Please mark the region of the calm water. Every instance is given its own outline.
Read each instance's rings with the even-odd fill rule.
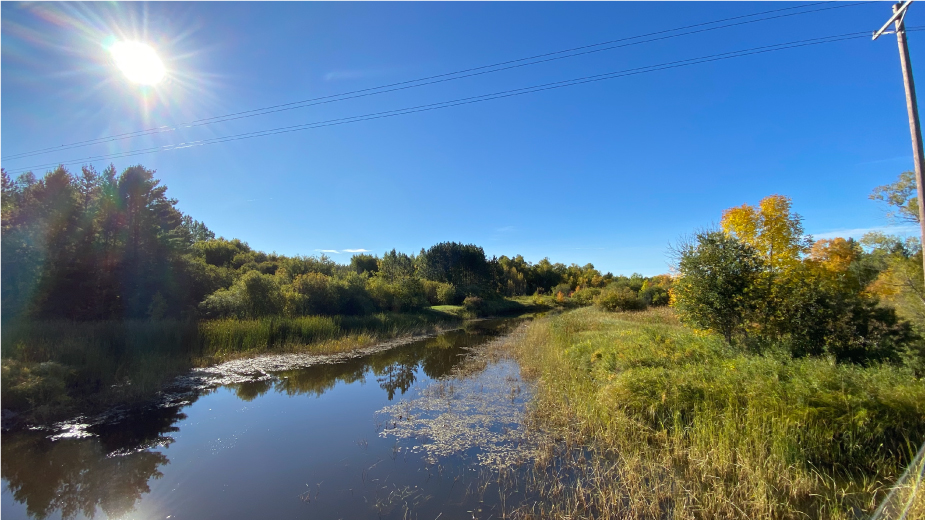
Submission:
[[[499,494],[496,468],[507,455],[517,452],[524,439],[516,437],[518,414],[528,396],[512,360],[472,363],[471,348],[511,331],[513,320],[471,323],[466,329],[359,359],[273,374],[272,380],[224,386],[206,392],[182,406],[155,408],[135,413],[118,422],[89,428],[89,437],[49,440],[47,431],[4,434],[2,441],[2,517],[6,520],[20,518],[315,518],[498,518],[503,501],[526,500],[509,489]],[[467,376],[452,376],[454,368],[465,362],[478,366]]]

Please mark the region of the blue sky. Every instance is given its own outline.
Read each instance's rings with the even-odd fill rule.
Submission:
[[[137,162],[155,169],[183,211],[204,222],[219,235],[241,238],[260,250],[309,255],[328,249],[337,261],[348,262],[351,250],[414,252],[443,240],[483,245],[487,253],[583,264],[620,274],[667,272],[667,246],[681,235],[718,221],[722,210],[776,193],[790,196],[809,233],[825,238],[888,225],[882,209],[866,196],[913,165],[895,37],[875,41],[865,38],[710,63],[416,114],[112,160],[119,170]],[[24,4],[1,3],[2,147],[5,156],[89,139],[376,86],[655,31],[801,4],[765,3],[190,3]],[[744,25],[413,89],[15,160],[3,158],[6,170],[121,151],[383,111],[770,44],[879,28],[890,14],[890,3],[875,3]],[[154,46],[168,70],[168,79],[152,88],[130,84],[111,61],[105,46],[115,39],[141,40]],[[925,63],[924,31],[909,33],[913,64]],[[915,27],[925,16],[914,4],[905,23]],[[94,161],[99,171],[110,161]]]

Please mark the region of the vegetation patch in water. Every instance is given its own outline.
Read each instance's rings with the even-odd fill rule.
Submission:
[[[378,419],[383,426],[380,436],[408,440],[413,443],[411,452],[422,453],[428,462],[435,463],[449,456],[474,457],[478,464],[491,469],[509,468],[530,459],[539,434],[524,427],[524,409],[531,396],[530,385],[521,379],[517,362],[503,355],[503,346],[512,336],[506,336],[470,352],[468,359],[451,373],[421,388],[408,399],[380,410]]]

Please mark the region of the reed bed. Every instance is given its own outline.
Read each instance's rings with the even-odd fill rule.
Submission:
[[[267,318],[259,320],[238,320],[232,319],[207,321],[199,324],[200,356],[225,358],[241,354],[250,355],[270,351],[299,351],[316,352],[321,348],[327,352],[338,351],[336,347],[347,348],[353,343],[362,346],[375,341],[419,333],[432,332],[438,327],[459,321],[448,316],[436,313],[396,314],[381,313],[367,316],[310,316],[295,318]]]
[[[534,321],[513,345],[525,375],[536,380],[537,388],[530,415],[535,427],[549,431],[556,440],[540,449],[526,479],[545,500],[517,507],[515,515],[528,518],[766,518],[773,519],[866,517],[876,510],[925,440],[925,384],[901,367],[837,365],[826,359],[800,359],[751,355],[731,349],[715,336],[695,333],[680,326],[669,310],[611,314],[588,308]]]

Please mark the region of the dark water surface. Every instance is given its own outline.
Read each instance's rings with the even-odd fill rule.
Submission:
[[[472,356],[473,348],[511,331],[517,320],[468,323],[468,328],[357,359],[272,374],[269,380],[222,386],[202,393],[185,405],[154,408],[134,413],[117,422],[89,427],[85,437],[50,440],[46,431],[10,432],[2,436],[2,518],[140,518],[144,519],[253,518],[499,518],[503,500],[518,499],[517,494],[499,493],[496,475],[500,459],[517,451],[524,440],[508,435],[518,428],[517,415],[529,395],[512,360],[484,362],[464,377],[453,370]]]

